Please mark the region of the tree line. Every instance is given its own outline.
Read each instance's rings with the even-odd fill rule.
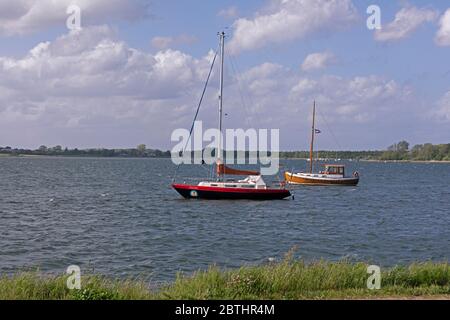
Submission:
[[[402,160],[411,161],[415,160],[422,161],[450,161],[450,144],[442,144],[434,145],[430,143],[416,145],[410,148],[410,144],[406,141],[401,141],[388,147],[387,150],[371,151],[316,151],[313,156],[324,159],[342,159],[365,160]],[[70,149],[59,146],[49,147],[43,145],[34,150],[6,147],[0,147],[0,154],[4,154],[16,156],[21,155],[62,156],[99,157],[130,157],[153,158],[171,158],[171,152],[154,149],[148,149],[145,144],[140,144],[136,148],[120,149],[93,148],[89,149]],[[309,158],[309,151],[282,151],[279,155],[281,159],[300,158]],[[247,158],[250,156],[249,152],[245,152]]]
[[[169,158],[171,155],[170,151],[163,151],[156,149],[147,149],[145,145],[141,144],[135,148],[119,149],[94,148],[86,149],[80,149],[76,148],[72,149],[64,148],[61,146],[48,147],[43,145],[34,150],[28,149],[5,147],[0,147],[0,154],[7,154],[15,156],[24,155],[49,156],[67,156],[90,157],[129,157],[152,158]]]
[[[401,142],[392,145],[388,147],[386,151],[381,154],[380,160],[408,160],[429,161],[433,160],[438,161],[450,161],[450,144],[442,144],[434,145],[430,143],[421,144],[415,145],[410,149],[410,144],[406,141],[399,141]]]
[[[403,140],[388,147],[387,150],[373,151],[317,151],[313,156],[328,159],[343,159],[366,160],[404,161],[450,161],[450,144],[440,144],[434,145],[430,143],[414,145],[411,149],[409,143]],[[309,151],[296,151],[294,152],[281,152],[279,157],[286,158],[309,158]]]

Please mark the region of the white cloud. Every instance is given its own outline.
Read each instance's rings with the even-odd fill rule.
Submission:
[[[26,57],[18,59],[0,57],[0,85],[24,89],[28,92],[35,92],[45,96],[79,96],[102,96],[111,94],[127,96],[143,96],[158,99],[174,96],[184,89],[189,88],[192,83],[203,79],[208,67],[209,57],[198,60],[179,51],[173,50],[160,51],[153,55],[128,47],[125,43],[114,39],[114,33],[109,27],[103,26],[85,28],[81,31],[68,33],[52,42],[41,43],[32,49]]]
[[[335,57],[332,53],[328,52],[324,52],[320,53],[313,53],[308,55],[303,62],[301,67],[303,71],[310,71],[314,70],[323,69],[332,64],[336,61]]]
[[[220,10],[218,14],[218,16],[228,19],[234,19],[238,17],[239,15],[239,11],[237,7],[235,6],[231,6],[231,7],[224,9]]]
[[[423,115],[424,109],[420,99],[414,93],[411,88],[391,79],[374,75],[346,76],[306,74],[278,64],[264,63],[242,72],[239,91],[234,83],[225,88],[227,124],[236,127],[280,128],[282,149],[303,149],[307,147],[312,104],[315,99],[317,103],[317,124],[323,132],[318,142],[321,149],[348,148],[355,149],[364,148],[370,145],[378,147],[388,146],[394,140],[411,136],[411,122],[418,126],[429,120]],[[342,146],[337,146],[328,129],[329,124]],[[241,102],[240,91],[244,96],[244,106]],[[324,124],[324,118],[328,124]]]
[[[193,36],[183,34],[179,36],[175,37],[161,37],[159,36],[152,39],[151,44],[154,48],[161,49],[159,50],[164,49],[171,48],[182,45],[190,45],[196,42],[197,38]]]
[[[439,100],[438,104],[438,108],[436,112],[435,113],[436,118],[440,121],[446,122],[450,122],[450,91],[449,91]]]
[[[245,77],[249,80],[253,81],[254,80],[264,79],[272,77],[275,75],[286,72],[286,68],[285,70],[282,65],[273,63],[266,62],[266,63],[261,64],[250,69],[245,72]]]
[[[260,48],[271,44],[284,42],[302,38],[313,33],[323,31],[334,31],[347,25],[357,19],[357,12],[351,0],[319,0],[315,1],[303,0],[271,0],[269,8],[265,11],[257,13],[254,18],[242,18],[235,21],[233,25],[234,32],[229,44],[230,51],[233,53]]]
[[[434,10],[430,9],[422,8],[417,8],[412,6],[403,8],[396,13],[394,20],[385,26],[383,25],[381,30],[376,30],[375,35],[375,39],[378,41],[394,41],[399,40],[405,38],[409,36],[415,31],[423,24],[428,22],[432,22],[436,20],[438,16],[438,12]]]
[[[177,50],[162,50],[153,54],[132,48],[122,41],[118,40],[115,32],[109,26],[86,27],[80,32],[71,32],[52,41],[39,43],[24,56],[18,58],[0,57],[0,136],[4,144],[35,147],[41,144],[51,145],[125,147],[142,142],[155,147],[170,145],[169,138],[173,129],[189,125],[213,56],[212,51],[203,57],[196,58]],[[334,132],[353,130],[346,138],[354,142],[355,124],[363,126],[362,130],[371,129],[386,134],[387,144],[392,142],[393,123],[384,124],[391,119],[406,122],[409,129],[412,115],[419,114],[417,103],[409,89],[393,80],[371,75],[343,77],[330,75],[316,76],[291,69],[279,64],[267,62],[253,67],[233,77],[226,68],[225,95],[225,125],[233,127],[282,128],[282,134],[291,133],[282,139],[285,148],[286,144],[299,148],[298,130],[307,130],[309,123],[308,117],[313,99],[317,101],[321,112],[333,126]],[[217,72],[211,80],[200,118],[205,122],[205,127],[216,126],[217,84]],[[378,135],[374,135],[374,143],[380,143]],[[242,95],[245,100],[246,107],[242,107]],[[361,147],[366,145],[366,141],[361,141]]]
[[[308,117],[313,100],[317,101],[320,106],[321,113],[326,115],[329,122],[333,122],[345,126],[356,123],[382,124],[386,118],[391,118],[406,112],[409,116],[414,113],[411,107],[413,95],[409,87],[403,86],[393,80],[373,75],[365,76],[345,77],[326,75],[320,77],[304,76],[300,73],[289,69],[278,64],[264,63],[248,70],[242,74],[241,91],[250,96],[251,105],[249,111],[253,112],[254,119],[259,119],[259,125],[265,125],[271,127],[279,125],[286,129],[294,127],[308,127]],[[239,94],[227,93],[228,107],[237,108],[229,113],[238,112],[240,108]],[[256,121],[252,121],[250,125],[255,125]]]
[[[42,131],[42,139],[53,140],[65,136],[67,141],[60,141],[59,144],[70,144],[70,140],[79,135],[79,141],[101,145],[102,128],[107,127],[108,135],[114,136],[126,128],[131,133],[124,136],[118,136],[108,141],[121,141],[136,138],[131,132],[144,136],[145,128],[150,128],[156,132],[160,131],[154,138],[153,144],[157,145],[163,133],[170,136],[168,123],[184,119],[185,113],[179,112],[176,117],[169,116],[173,110],[190,110],[198,96],[191,93],[198,91],[206,77],[212,58],[212,52],[199,60],[177,50],[165,50],[150,54],[131,48],[125,43],[115,39],[114,31],[104,26],[84,28],[82,31],[69,33],[51,42],[43,42],[32,48],[26,56],[20,58],[0,57],[0,136],[7,140],[9,131],[17,133],[14,137],[9,137],[9,144],[27,145],[28,137],[19,132],[33,126],[36,135]],[[39,137],[30,137],[35,142]],[[97,131],[95,138],[90,135]]]
[[[286,83],[279,80],[284,78],[288,74],[288,70],[282,66],[278,64],[270,63],[264,63],[254,67],[246,71],[243,76],[247,81],[247,87],[244,89],[249,91],[253,95],[262,97],[267,95],[268,92],[279,92],[283,90],[283,89],[279,87]]]
[[[409,88],[401,86],[393,80],[389,80],[376,76],[358,76],[351,78],[346,78],[337,76],[327,75],[315,80],[308,78],[300,78],[297,84],[291,89],[290,96],[291,100],[298,101],[302,101],[306,104],[311,101],[316,100],[321,104],[321,109],[333,119],[337,121],[346,121],[366,122],[370,120],[380,120],[390,112],[394,113],[405,106],[404,102],[411,98],[411,92]]]
[[[318,85],[317,81],[311,79],[305,78],[301,78],[296,85],[292,87],[291,93],[295,95],[308,95],[316,89]]]
[[[113,20],[134,20],[146,17],[148,13],[149,0],[143,0],[130,1],[124,0],[20,0],[0,0],[0,35],[11,35],[32,33],[42,29],[54,26],[65,27],[67,16],[66,11],[69,5],[75,4],[81,8],[82,26],[91,23],[96,24]]]
[[[443,46],[450,46],[450,7],[442,16],[440,20],[440,28],[437,33],[435,40],[438,45]]]
[[[171,47],[174,42],[174,39],[171,37],[165,37],[157,36],[152,39],[151,42],[152,47],[159,49],[165,49]]]
[[[142,142],[150,146],[171,148],[169,138],[173,129],[189,125],[212,58],[212,53],[197,59],[178,50],[163,50],[153,54],[134,49],[116,38],[114,31],[107,27],[90,27],[79,33],[70,33],[53,41],[37,44],[26,56],[19,58],[0,57],[0,145],[36,147],[41,144],[80,147],[129,147]],[[349,141],[348,146],[354,148],[391,143],[396,132],[405,132],[400,122],[406,123],[404,128],[409,128],[417,111],[417,103],[408,88],[392,80],[376,76],[343,77],[328,75],[317,77],[274,63],[263,63],[247,70],[235,77],[227,73],[225,85],[225,126],[236,128],[281,128],[282,148],[304,148],[307,143],[310,110],[313,99],[317,101],[320,113],[324,115],[341,141]],[[208,90],[200,117],[206,127],[216,126],[217,78],[216,73]],[[319,148],[334,148],[333,144],[326,145],[326,133],[320,136]],[[354,133],[364,129],[364,136]],[[242,106],[242,94],[247,106]]]

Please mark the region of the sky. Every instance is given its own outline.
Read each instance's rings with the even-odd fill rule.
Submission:
[[[404,139],[412,143],[450,143],[450,2],[446,0],[260,0],[237,1],[113,0],[0,0],[0,145],[35,149],[41,145],[86,148],[96,147],[115,148],[134,147],[142,143],[148,147],[169,150],[177,143],[171,141],[172,130],[190,127],[218,42],[217,31],[226,31],[224,102],[226,128],[280,129],[280,147],[284,150],[308,150],[313,100],[317,105],[317,126],[321,131],[316,140],[317,149],[340,150],[358,150],[381,149]],[[218,69],[214,70],[199,117],[204,128],[217,126],[218,86]],[[377,4],[381,15],[381,29],[369,29],[367,7]],[[80,29],[69,29],[66,23],[71,14],[66,11],[71,4],[81,9]]]

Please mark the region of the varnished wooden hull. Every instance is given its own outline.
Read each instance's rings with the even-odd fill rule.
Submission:
[[[356,186],[359,181],[359,177],[355,176],[346,178],[331,178],[321,177],[321,174],[314,175],[310,176],[306,176],[301,174],[297,174],[288,172],[285,172],[284,175],[286,183],[292,184],[305,185],[318,185],[327,186],[331,185],[338,186]]]

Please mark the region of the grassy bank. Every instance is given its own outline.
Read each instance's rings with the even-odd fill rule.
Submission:
[[[382,270],[381,290],[368,290],[366,284],[368,277],[367,264],[344,262],[331,263],[323,261],[309,264],[299,261],[292,261],[288,259],[282,262],[256,267],[243,267],[239,269],[226,271],[213,267],[206,271],[201,271],[189,276],[179,275],[173,283],[154,291],[149,291],[147,282],[136,280],[110,280],[100,276],[82,276],[82,290],[67,290],[66,285],[66,276],[47,277],[34,273],[24,273],[9,277],[0,277],[0,299],[74,299],[78,300],[113,299],[320,299],[349,298],[403,298],[426,297],[450,298],[450,265],[446,263],[420,263]]]

